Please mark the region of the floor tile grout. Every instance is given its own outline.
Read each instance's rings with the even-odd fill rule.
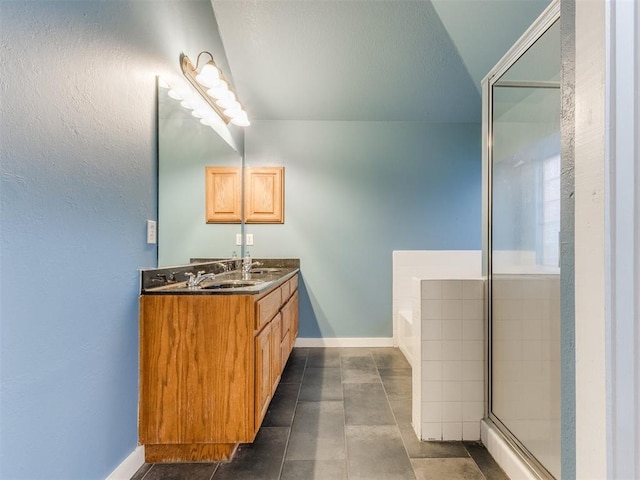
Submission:
[[[345,398],[344,379],[342,359],[341,353],[339,356],[340,374],[342,393],[343,415],[343,431],[344,451],[344,455],[345,475],[347,480],[349,480],[349,452],[347,438],[346,417]]]
[[[155,464],[152,464],[150,468],[148,469],[140,480],[144,480],[145,476],[146,478],[147,476],[152,469],[154,468]]]
[[[219,464],[220,463],[216,463],[214,467],[213,471],[209,479],[209,480],[213,480],[213,478],[218,470]]]
[[[412,462],[410,454],[407,448],[405,439],[400,430],[396,413],[391,406],[391,404],[387,390],[387,388],[382,380],[382,376],[380,374],[380,370],[378,365],[374,357],[374,364],[379,375],[383,390],[392,415],[394,419],[396,428],[397,428],[400,435],[401,440],[410,465],[415,477],[417,478],[416,472]]]
[[[283,453],[282,458],[278,479],[281,479],[284,470],[284,466],[286,461],[286,457],[289,446],[289,442],[291,437],[292,428],[296,413],[302,388],[302,383],[304,379],[304,375],[306,371],[308,359],[308,353],[306,357],[305,356],[304,366],[302,370],[302,374],[300,380],[300,385],[299,385],[292,419],[291,420],[291,424],[288,428],[287,440],[285,444],[285,448]]]

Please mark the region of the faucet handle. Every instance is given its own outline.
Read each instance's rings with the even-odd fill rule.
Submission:
[[[198,280],[199,279],[201,275],[205,273],[204,271],[199,271],[198,270],[197,275],[192,272],[185,272],[185,275],[188,279],[188,286],[192,287],[196,285]]]

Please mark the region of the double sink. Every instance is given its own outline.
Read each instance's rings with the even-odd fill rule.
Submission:
[[[231,262],[229,265],[232,269],[228,271],[219,271],[221,261],[216,261],[209,263],[199,263],[161,269],[143,270],[141,282],[141,294],[236,294],[255,294],[262,293],[282,283],[295,274],[299,269],[299,260],[293,264],[289,262],[266,262],[254,267],[247,273],[243,273],[240,267],[233,269]],[[203,279],[195,286],[190,286],[188,280],[190,275],[194,275],[198,272],[203,273],[208,277]]]
[[[249,274],[240,279],[235,278],[231,279],[222,278],[230,274],[234,276],[238,276],[238,273],[234,271],[217,275],[214,279],[202,281],[199,286],[186,288],[191,288],[207,290],[232,289],[252,287],[265,283],[266,279],[261,277],[268,275],[280,274],[283,269],[275,268],[258,268],[249,270]]]

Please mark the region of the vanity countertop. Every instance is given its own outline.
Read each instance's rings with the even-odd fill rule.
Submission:
[[[192,263],[185,265],[144,270],[141,271],[140,295],[253,295],[266,293],[282,284],[299,272],[299,259],[253,259],[254,265],[249,274],[242,274],[240,259],[192,259]],[[199,272],[206,274],[215,274],[214,278],[208,278],[195,287],[189,287],[187,282],[189,273],[197,274]]]

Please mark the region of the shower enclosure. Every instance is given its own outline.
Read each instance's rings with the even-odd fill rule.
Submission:
[[[486,265],[488,277],[488,417],[525,462],[543,478],[560,478],[560,269],[559,264],[560,199],[560,58],[559,7],[553,3],[487,77],[483,83],[486,180],[488,184],[488,220]]]

